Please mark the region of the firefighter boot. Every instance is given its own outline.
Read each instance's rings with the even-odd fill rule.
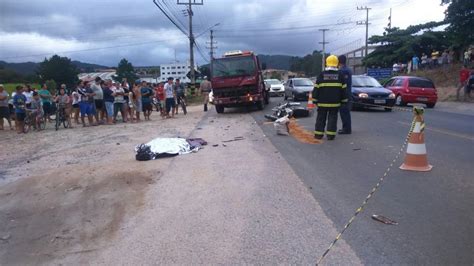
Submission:
[[[207,104],[204,104],[204,111],[207,112],[208,111]]]

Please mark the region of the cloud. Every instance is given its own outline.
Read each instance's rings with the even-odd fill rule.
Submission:
[[[83,0],[79,1],[59,0],[37,1],[13,0],[1,0],[0,8],[0,59],[13,62],[37,61],[56,53],[77,60],[108,65],[116,65],[121,58],[125,57],[135,65],[157,65],[175,60],[187,61],[189,53],[189,46],[186,36],[175,27],[156,7],[151,0],[126,1],[122,0]],[[200,49],[195,51],[196,61],[200,64],[207,63],[202,57],[208,57],[207,43],[209,39],[208,28],[219,22],[220,26],[214,28],[218,48],[215,54],[220,55],[227,50],[252,50],[262,54],[285,54],[301,56],[321,49],[322,33],[317,29],[328,28],[326,39],[328,51],[349,49],[353,46],[359,46],[365,37],[365,26],[356,26],[355,21],[365,20],[365,12],[356,10],[357,4],[371,6],[369,34],[380,34],[388,22],[387,18],[390,7],[394,8],[392,26],[402,27],[432,20],[442,20],[444,8],[430,0],[369,0],[357,2],[346,0],[319,1],[313,0],[274,0],[270,1],[258,0],[241,1],[223,0],[204,0],[204,6],[193,6],[194,33]],[[175,0],[158,0],[187,32],[187,19],[182,12],[185,6],[177,5]]]

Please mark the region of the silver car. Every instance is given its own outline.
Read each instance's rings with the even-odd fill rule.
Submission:
[[[284,99],[286,100],[291,97],[293,101],[296,101],[300,99],[304,100],[308,100],[308,95],[313,91],[314,85],[314,84],[310,79],[306,78],[290,78],[285,84],[285,90]]]
[[[280,81],[277,79],[265,79],[265,84],[270,93],[270,96],[283,96],[284,94],[285,88],[281,81]]]

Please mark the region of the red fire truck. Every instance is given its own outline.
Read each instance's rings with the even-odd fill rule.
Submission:
[[[261,111],[269,101],[269,93],[264,83],[261,64],[257,55],[249,51],[232,51],[226,52],[222,58],[214,59],[212,63],[212,83],[214,103],[216,108],[217,113],[223,113],[225,107],[233,107],[255,105]]]

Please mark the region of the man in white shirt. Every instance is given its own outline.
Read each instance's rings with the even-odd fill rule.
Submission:
[[[166,99],[166,118],[170,118],[170,111],[173,110],[174,110],[176,104],[175,102],[175,98],[173,86],[173,78],[169,76],[168,81],[164,86],[165,95]],[[174,117],[174,112],[172,112],[171,117]]]

